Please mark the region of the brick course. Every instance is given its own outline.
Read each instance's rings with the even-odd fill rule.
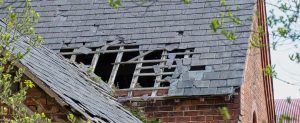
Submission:
[[[221,123],[225,122],[223,119],[223,115],[219,111],[219,107],[229,107],[229,112],[231,116],[229,123],[233,122],[237,122],[239,111],[239,96],[237,95],[231,98],[230,100],[226,101],[224,97],[220,96],[216,97],[197,97],[177,99],[158,100],[154,101],[143,101],[129,102],[124,105],[142,109],[146,112],[145,113],[146,117],[151,118],[158,118],[166,123]]]

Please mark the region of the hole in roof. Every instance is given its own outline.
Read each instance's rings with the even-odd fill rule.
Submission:
[[[174,72],[175,70],[175,68],[169,68],[171,69],[167,68],[164,68],[164,72]]]
[[[83,46],[84,45],[87,43],[83,42]]]
[[[73,50],[75,49],[60,49],[60,53],[71,52],[75,51]],[[64,58],[69,59],[71,58],[71,55],[63,55]]]
[[[99,27],[99,24],[95,24],[92,26],[96,27]]]
[[[70,43],[65,43],[66,46],[69,46]]]
[[[152,69],[141,69],[140,73],[154,73],[154,70]]]
[[[139,49],[139,46],[134,45],[132,46],[126,46],[123,48],[128,49]]]
[[[197,71],[206,70],[206,66],[205,65],[202,65],[198,66],[191,66],[190,72],[191,71]]]
[[[160,87],[169,87],[170,86],[170,82],[161,82],[160,85]]]
[[[120,64],[114,83],[119,89],[123,89],[131,87],[130,86],[131,82],[135,68],[136,65],[134,64]],[[139,55],[139,52],[124,52],[122,59],[122,61],[127,61],[133,58],[134,57]]]
[[[185,31],[177,31],[178,35],[183,36],[184,32]]]
[[[144,60],[156,60],[161,59],[162,55],[162,50],[156,50],[158,51],[154,51],[149,54],[148,54],[144,56]]]
[[[137,86],[136,84],[136,88],[151,87],[155,86],[154,85],[154,84],[156,77],[154,76],[139,76]]]
[[[119,47],[117,46],[111,46],[106,49],[108,50],[119,50]]]
[[[90,65],[94,55],[92,54],[84,55],[86,54],[81,54],[76,56],[76,60],[74,60],[78,63],[82,63],[86,65]]]
[[[96,66],[95,69],[94,73],[102,78],[102,80],[107,82],[109,79],[110,75],[112,71],[113,66],[112,63],[114,63],[117,55],[117,53],[107,53],[105,54],[101,54],[98,61]]]

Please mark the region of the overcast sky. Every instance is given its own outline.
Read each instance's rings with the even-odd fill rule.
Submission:
[[[279,78],[292,83],[299,83],[299,85],[300,85],[300,64],[295,63],[289,60],[289,59],[288,55],[297,51],[299,52],[300,48],[295,48],[294,45],[296,43],[292,43],[288,41],[286,41],[286,45],[282,45],[277,47],[279,48],[275,51],[271,49],[271,54],[272,64],[276,65],[275,69],[278,74],[278,78]],[[299,92],[300,86],[291,85],[290,85],[276,79],[273,79],[274,89],[274,93],[275,99],[284,99],[288,97],[296,98],[300,98],[300,90]],[[278,0],[266,0],[269,2],[275,3]],[[267,7],[268,10],[272,7],[268,6]],[[271,35],[269,40],[273,40]],[[299,44],[299,41],[296,42]]]

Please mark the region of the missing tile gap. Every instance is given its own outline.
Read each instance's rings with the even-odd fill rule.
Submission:
[[[177,31],[178,35],[183,36],[184,32],[185,31]]]

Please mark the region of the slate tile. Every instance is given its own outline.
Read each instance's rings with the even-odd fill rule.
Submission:
[[[200,87],[198,88],[203,87],[209,87],[210,83],[210,80],[195,80],[193,85],[196,87]]]
[[[206,72],[208,73],[204,73],[203,76],[203,80],[207,80],[218,79],[220,78],[220,72]]]
[[[243,80],[242,78],[237,78],[235,79],[227,79],[227,86],[240,86],[242,84]]]
[[[216,94],[230,94],[234,93],[234,91],[233,87],[223,87],[221,88],[217,88]]]
[[[183,95],[185,96],[189,96],[196,95],[193,93],[193,89],[195,88],[185,88],[184,91]]]
[[[178,88],[183,88],[192,87],[194,82],[193,80],[181,80],[183,81],[179,81],[177,87]]]
[[[227,85],[226,80],[211,80],[210,83],[209,87],[225,87]]]

